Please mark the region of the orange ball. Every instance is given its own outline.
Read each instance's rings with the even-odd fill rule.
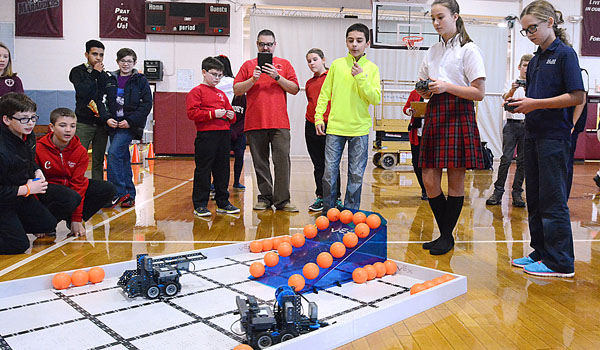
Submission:
[[[366,222],[366,224],[372,229],[377,229],[381,224],[381,218],[376,214],[371,214],[367,217]]]
[[[333,261],[332,255],[326,252],[321,252],[317,257],[317,262],[318,266],[324,269],[328,268],[332,265]]]
[[[355,283],[360,284],[364,283],[367,281],[368,275],[366,271],[362,268],[357,268],[353,271],[352,276],[352,277]]]
[[[327,214],[327,218],[328,218],[330,222],[334,222],[339,220],[340,218],[340,211],[336,208],[332,208],[328,210]]]
[[[359,211],[355,213],[353,217],[353,222],[356,226],[357,225],[360,223],[365,223],[367,218],[365,214],[362,212]]]
[[[253,277],[258,278],[264,275],[265,271],[265,267],[262,263],[258,262],[253,262],[255,263],[252,263],[249,269],[250,271],[250,273]]]
[[[317,235],[318,231],[316,226],[312,224],[309,224],[305,226],[303,231],[306,238],[311,239],[315,237]]]
[[[366,278],[369,280],[373,280],[376,276],[376,270],[374,266],[372,265],[366,265],[362,268],[367,272],[368,277]]]
[[[351,232],[347,233],[343,236],[343,241],[344,245],[348,248],[352,248],[356,246],[358,242],[358,238],[357,235]]]
[[[395,262],[390,260],[386,260],[384,263],[386,270],[386,274],[391,275],[395,273],[397,269],[396,263]]]
[[[445,282],[449,281],[456,278],[454,277],[456,276],[454,276],[450,274],[443,274],[445,275],[441,276],[444,281]]]
[[[296,292],[297,292],[303,289],[305,285],[305,280],[303,276],[299,274],[293,274],[288,280],[288,284],[289,286],[294,288]]]
[[[291,255],[293,249],[291,244],[287,242],[282,242],[280,245],[279,243],[278,252],[281,257],[287,257]]]
[[[279,256],[275,253],[273,252],[269,252],[265,254],[264,259],[265,265],[269,267],[273,267],[277,265],[279,261]]]
[[[53,277],[52,282],[53,287],[58,290],[62,290],[67,288],[70,286],[71,282],[71,276],[70,276],[66,273],[58,273]]]
[[[316,220],[315,222],[316,226],[319,230],[324,230],[328,228],[329,226],[329,220],[327,217],[323,216],[319,216]]]
[[[437,277],[431,280],[436,284],[434,285],[438,285],[441,284],[445,282],[443,278],[440,276],[441,277]]]
[[[383,277],[386,273],[386,268],[383,262],[377,262],[374,264],[373,265],[376,270],[376,277],[379,278]]]
[[[346,252],[346,248],[343,243],[339,242],[334,242],[330,247],[330,252],[332,256],[336,258],[340,258],[344,256]]]
[[[354,214],[349,210],[343,210],[340,214],[340,220],[342,223],[347,224],[353,221],[353,218]]]
[[[276,237],[272,239],[273,245],[272,243],[273,249],[277,250],[279,246],[283,241],[283,237]]]
[[[262,241],[252,241],[250,244],[250,251],[254,253],[258,253],[262,252],[263,246],[263,245]]]
[[[287,235],[283,235],[285,236],[282,236],[283,241],[281,242],[286,242],[290,244],[291,246],[291,236]]]
[[[294,247],[298,248],[302,247],[305,243],[305,237],[303,233],[295,233],[291,238],[291,243]]]
[[[105,274],[104,270],[100,267],[92,267],[88,272],[89,281],[92,283],[98,283],[102,282],[105,276]]]
[[[237,345],[237,346],[232,349],[234,350],[252,350],[254,349],[250,346],[246,344],[241,344]]]
[[[273,243],[272,239],[266,239],[262,241],[262,251],[264,252],[269,251],[273,249]]]
[[[354,230],[357,236],[361,238],[365,238],[369,236],[370,230],[369,226],[365,223],[358,223],[355,228],[355,230]]]
[[[71,278],[72,284],[75,286],[82,286],[87,284],[89,280],[89,277],[87,272],[83,270],[77,270],[72,273]]]
[[[305,278],[310,280],[314,279],[318,276],[319,272],[319,267],[314,263],[307,263],[303,268],[303,274]]]
[[[415,284],[411,287],[410,292],[411,295],[415,294],[427,289],[427,288],[424,284],[420,283],[416,283],[418,284]]]
[[[436,286],[436,283],[432,280],[428,280],[423,283],[427,289],[431,288]]]

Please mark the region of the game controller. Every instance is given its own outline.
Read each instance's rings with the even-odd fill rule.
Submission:
[[[512,106],[508,104],[516,101],[510,100],[506,102],[504,104],[504,110],[508,112],[514,113],[514,110],[518,107],[516,106]]]
[[[519,86],[525,88],[526,88],[526,80],[522,79],[517,79],[515,83]]]
[[[415,89],[420,90],[429,90],[429,84],[433,81],[430,79],[426,79],[428,80],[421,80],[416,83],[415,88]]]

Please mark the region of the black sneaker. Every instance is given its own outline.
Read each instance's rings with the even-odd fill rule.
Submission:
[[[134,206],[135,204],[135,200],[133,198],[129,197],[121,203],[121,207],[124,208],[130,208]]]
[[[236,214],[240,212],[240,209],[236,207],[229,203],[224,207],[222,208],[218,207],[216,211],[218,212],[216,213],[235,214]]]
[[[493,194],[490,198],[486,200],[486,205],[498,205],[502,203],[502,199],[503,193],[495,190]]]
[[[310,211],[314,211],[314,212],[323,210],[323,199],[319,197],[317,197],[314,202],[314,203],[309,206],[308,208]]]
[[[211,216],[211,212],[206,208],[208,207],[199,207],[194,210],[194,215],[201,217]]]
[[[522,194],[519,192],[513,192],[512,195],[513,200],[512,202],[513,206],[522,208],[526,206],[526,204],[522,197]]]
[[[596,174],[593,179],[595,183],[599,188],[600,186],[600,175],[598,174]]]
[[[128,194],[126,194],[122,196],[115,196],[112,200],[103,207],[105,208],[114,208],[126,200],[129,199],[130,195]]]

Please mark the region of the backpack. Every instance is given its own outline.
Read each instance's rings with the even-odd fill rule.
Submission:
[[[481,142],[483,161],[483,169],[486,170],[493,170],[493,162],[494,156],[492,152],[487,146],[487,142]]]

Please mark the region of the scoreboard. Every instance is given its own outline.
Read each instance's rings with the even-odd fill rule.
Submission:
[[[230,36],[230,5],[227,4],[205,3],[163,2],[150,1],[146,3],[146,19],[145,32],[149,34],[203,35],[212,36]]]

